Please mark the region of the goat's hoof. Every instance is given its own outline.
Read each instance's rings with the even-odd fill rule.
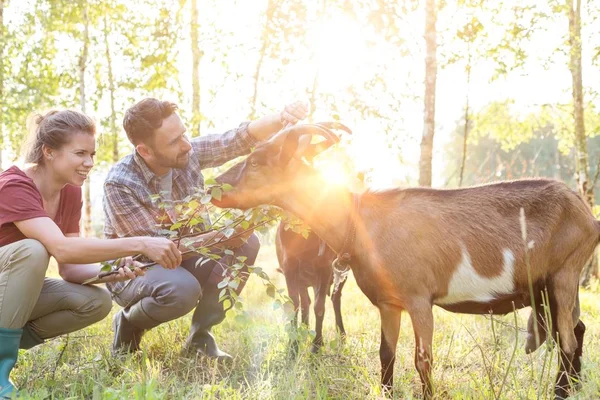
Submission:
[[[323,345],[323,343],[321,342],[319,343],[313,343],[311,347],[311,353],[314,354],[318,354],[320,351]]]
[[[556,386],[555,389],[555,400],[563,400],[567,399],[570,395],[568,389],[562,386]]]
[[[527,337],[525,345],[525,352],[526,354],[530,354],[536,351],[541,345],[544,342],[545,338],[540,338],[536,342],[536,339],[535,334],[528,334]]]

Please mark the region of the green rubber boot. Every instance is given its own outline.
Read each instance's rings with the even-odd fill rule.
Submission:
[[[0,328],[0,398],[5,399],[10,399],[17,390],[10,381],[9,378],[10,373],[17,361],[19,347],[23,330],[21,329],[16,329]]]

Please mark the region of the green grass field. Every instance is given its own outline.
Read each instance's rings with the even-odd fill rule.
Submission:
[[[188,332],[191,315],[163,325],[149,332],[144,338],[142,354],[124,359],[114,359],[109,352],[112,316],[86,329],[52,341],[22,354],[12,376],[21,390],[22,398],[93,399],[365,399],[381,398],[379,352],[380,329],[378,312],[357,287],[352,276],[344,289],[342,306],[348,338],[342,346],[336,334],[331,303],[327,303],[324,332],[326,344],[319,356],[310,355],[308,334],[297,360],[288,359],[284,316],[281,310],[273,310],[273,300],[267,296],[260,280],[253,276],[242,294],[246,310],[252,315],[249,323],[240,323],[230,316],[214,330],[222,348],[236,356],[232,365],[222,365],[206,360],[181,357],[180,350]],[[454,314],[435,308],[434,364],[433,375],[436,399],[552,399],[552,385],[556,371],[556,350],[545,344],[534,355],[525,355],[523,349],[527,309],[516,314],[491,318]],[[583,386],[576,399],[600,399],[600,350],[598,346],[600,334],[600,310],[597,291],[586,292],[581,295],[582,319],[587,325],[584,349]],[[410,318],[405,313],[396,355],[394,399],[421,398],[420,382],[413,364],[413,336]],[[284,288],[283,277],[275,271],[277,263],[273,247],[262,246],[257,264],[267,271],[279,288]]]

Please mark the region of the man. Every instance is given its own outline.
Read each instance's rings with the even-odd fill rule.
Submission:
[[[176,209],[158,205],[170,204],[197,192],[205,184],[201,169],[218,166],[239,156],[247,154],[258,142],[266,140],[287,124],[293,124],[307,116],[307,107],[299,102],[286,106],[282,112],[269,115],[254,121],[246,122],[223,134],[203,136],[189,140],[186,135],[186,129],[177,113],[177,105],[148,97],[126,111],[123,124],[125,131],[135,150],[133,154],[125,157],[111,168],[104,186],[105,237],[111,238],[148,235],[159,236],[159,227],[167,217],[171,222],[177,220]],[[150,269],[144,276],[129,282],[108,285],[116,302],[123,307],[113,318],[114,339],[112,346],[113,354],[138,350],[143,333],[160,324],[180,317],[194,309],[190,334],[184,346],[184,350],[220,359],[230,359],[230,355],[219,349],[210,331],[213,326],[223,321],[225,313],[219,299],[217,285],[223,278],[223,266],[212,260],[197,264],[199,254],[186,260],[173,271],[157,267]],[[247,240],[234,240],[234,257],[245,256],[247,265],[253,265],[260,246],[256,235],[252,234]],[[194,240],[201,241],[213,233],[196,236]],[[181,245],[181,251],[188,250]]]

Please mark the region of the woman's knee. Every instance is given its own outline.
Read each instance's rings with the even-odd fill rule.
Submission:
[[[44,245],[40,242],[34,239],[25,239],[17,243],[19,244],[11,261],[16,262],[23,263],[27,270],[30,273],[44,277],[48,267],[50,255]]]
[[[75,310],[80,317],[86,320],[87,325],[97,322],[105,318],[110,312],[112,308],[112,300],[108,291],[102,288],[94,286],[84,286],[80,289],[85,289],[83,293],[79,293],[76,297],[79,304],[75,304]]]

